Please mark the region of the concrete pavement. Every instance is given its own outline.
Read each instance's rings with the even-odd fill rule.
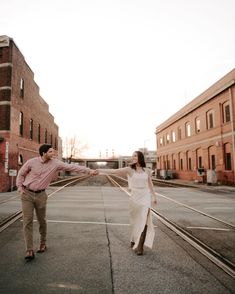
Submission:
[[[104,187],[68,187],[49,199],[47,215],[48,223],[48,251],[42,254],[36,254],[36,258],[31,262],[24,262],[24,244],[22,236],[22,222],[18,221],[0,235],[0,288],[2,294],[9,293],[76,293],[145,294],[169,294],[199,293],[211,294],[231,293],[235,288],[234,281],[174,233],[165,227],[155,219],[156,233],[153,249],[146,249],[144,256],[137,256],[129,247],[129,228],[128,197],[116,188]],[[35,246],[39,244],[38,227],[36,222],[34,226]]]

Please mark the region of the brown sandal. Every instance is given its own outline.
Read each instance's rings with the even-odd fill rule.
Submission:
[[[27,250],[27,252],[25,258],[27,260],[31,260],[35,258],[34,251],[32,250]]]
[[[40,244],[40,246],[38,250],[37,249],[37,253],[42,253],[46,251],[47,249],[47,247],[45,243],[41,243],[43,244]]]

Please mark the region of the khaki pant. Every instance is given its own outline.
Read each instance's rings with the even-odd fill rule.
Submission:
[[[47,226],[46,221],[46,211],[47,195],[45,191],[44,191],[40,193],[34,193],[27,190],[25,190],[25,193],[21,194],[22,205],[23,219],[23,232],[25,241],[26,249],[27,250],[33,250],[33,226],[34,208],[36,213],[36,214],[39,225],[40,241],[41,243],[45,243],[46,241]]]

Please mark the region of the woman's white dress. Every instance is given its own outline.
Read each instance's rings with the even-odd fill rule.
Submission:
[[[100,169],[101,174],[103,170],[103,172],[109,174],[126,175],[128,178],[128,182],[131,193],[129,208],[130,210],[130,220],[131,236],[130,241],[135,243],[133,249],[137,248],[141,234],[147,224],[147,230],[146,237],[144,245],[150,248],[152,248],[155,232],[152,220],[152,215],[150,210],[151,206],[151,194],[148,182],[148,178],[151,174],[150,170],[146,168],[142,172],[138,172],[133,169],[129,167],[118,169],[104,169],[106,170]]]

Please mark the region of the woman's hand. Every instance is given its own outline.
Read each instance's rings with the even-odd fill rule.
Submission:
[[[152,194],[152,205],[157,205],[157,198],[155,193],[153,196]]]
[[[157,199],[153,199],[153,202],[152,200],[153,205],[157,205]]]

